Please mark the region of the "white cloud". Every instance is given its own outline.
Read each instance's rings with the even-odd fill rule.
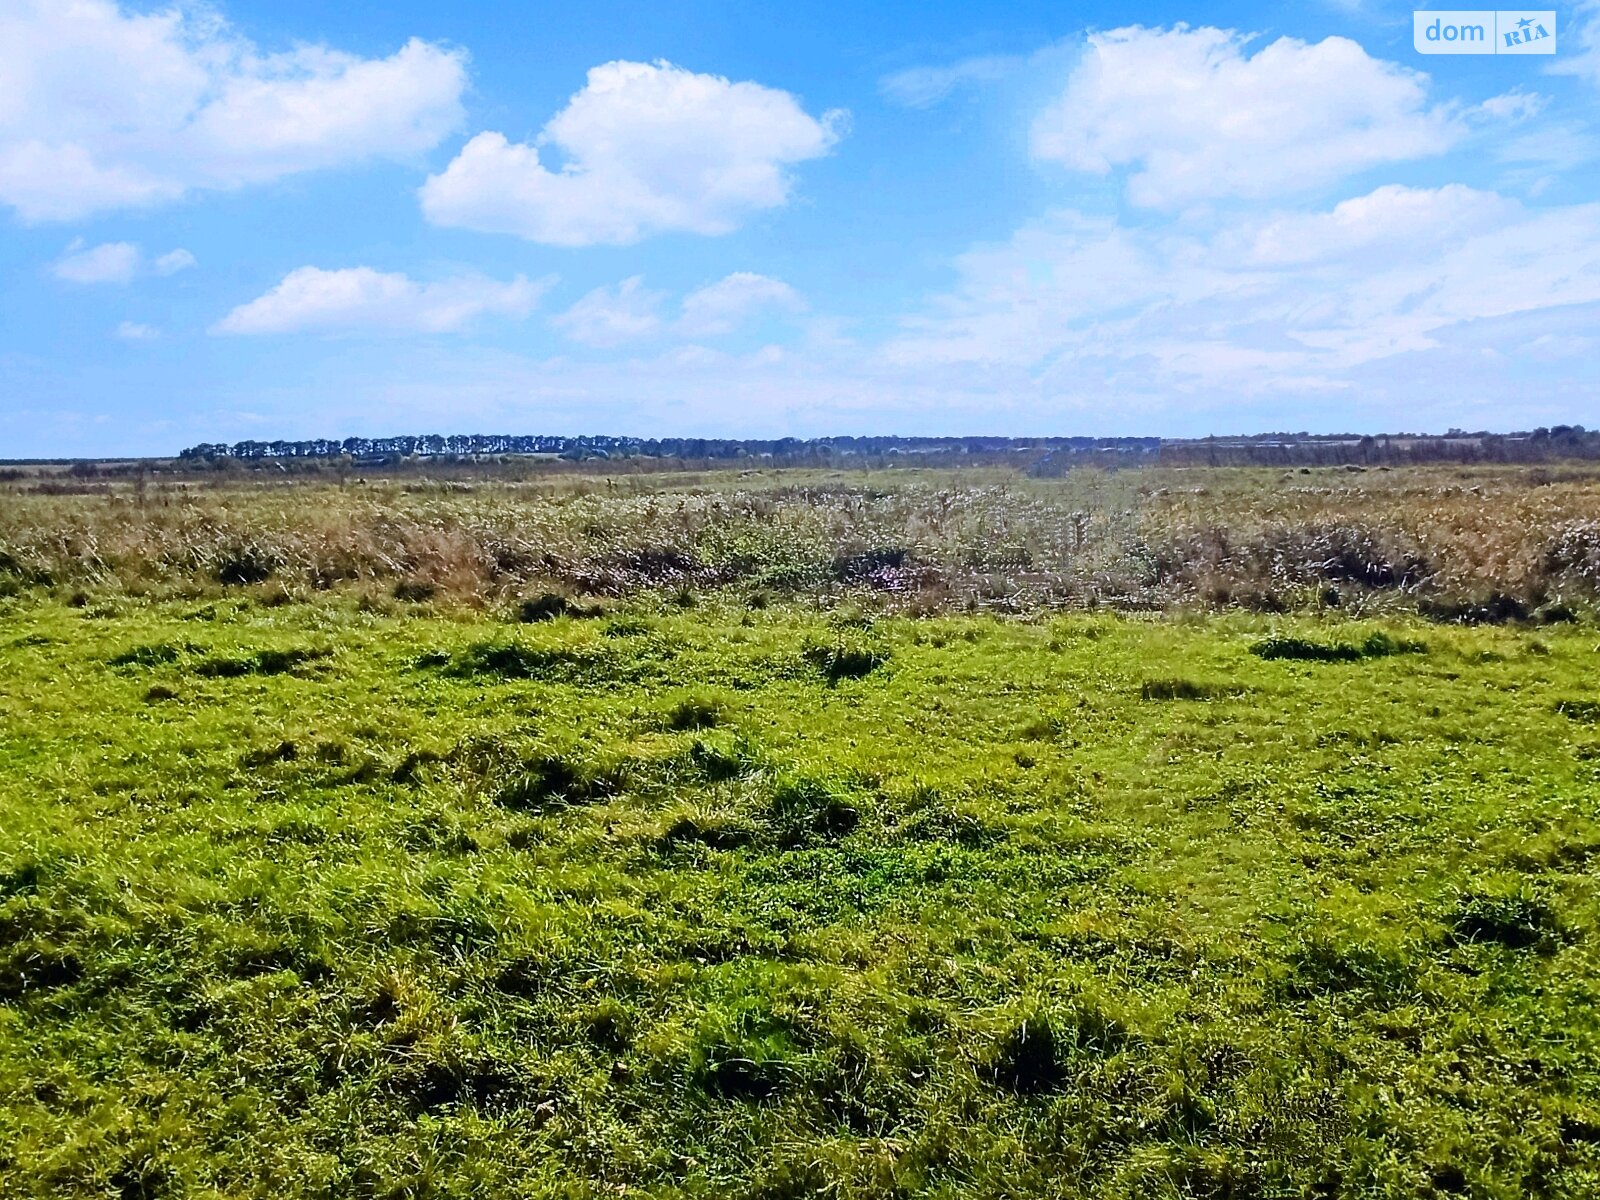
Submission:
[[[76,219],[96,212],[173,200],[194,190],[230,188],[373,158],[410,159],[431,148],[460,123],[466,54],[414,39],[388,58],[366,59],[318,45],[300,45],[284,53],[264,54],[207,8],[176,6],[151,13],[125,12],[112,0],[9,0],[0,11],[0,199],[29,221]]]
[[[883,77],[879,82],[879,93],[894,103],[905,107],[918,109],[932,107],[962,87],[1000,80],[1018,69],[1027,60],[1020,56],[990,55],[970,58],[946,66],[922,66],[905,69]]]
[[[1600,304],[1600,203],[1540,209],[1494,194],[1451,184],[1434,190],[1387,186],[1324,211],[1245,220],[1208,237],[1123,227],[1068,212],[1024,227],[1005,244],[977,249],[958,260],[960,286],[937,301],[884,350],[885,361],[903,368],[936,364],[1007,368],[1101,392],[1122,377],[1174,393],[1232,388],[1242,394],[1339,389],[1367,366],[1469,339],[1480,323]]]
[[[1573,20],[1558,34],[1563,52],[1545,68],[1548,74],[1577,76],[1600,89],[1600,0],[1583,0],[1573,7]],[[1575,45],[1578,52],[1572,53]]]
[[[1547,179],[1550,173],[1561,173],[1583,165],[1600,157],[1600,142],[1591,128],[1579,121],[1542,122],[1531,129],[1519,131],[1517,136],[1498,142],[1492,150],[1496,161],[1509,164],[1527,164],[1530,169],[1521,172],[1516,178],[1527,177]]]
[[[1217,251],[1243,266],[1283,268],[1321,264],[1370,266],[1435,258],[1442,249],[1505,227],[1515,227],[1524,216],[1520,205],[1505,197],[1453,183],[1436,189],[1421,189],[1390,185],[1341,202],[1329,211],[1280,215],[1235,226],[1216,237]]]
[[[1550,99],[1542,94],[1525,92],[1519,88],[1490,98],[1475,106],[1471,111],[1475,115],[1491,120],[1518,123],[1531,119],[1547,107]]]
[[[736,272],[683,296],[677,319],[669,322],[661,314],[668,295],[646,287],[642,276],[632,276],[615,285],[595,288],[578,300],[570,309],[552,318],[550,323],[570,340],[594,348],[612,348],[627,343],[666,334],[689,338],[714,337],[730,333],[763,311],[799,312],[806,308],[804,300],[788,283],[752,272]],[[701,348],[684,347],[684,353],[705,353]]]
[[[1552,360],[1592,356],[1598,344],[1594,337],[1546,333],[1535,337],[1520,347],[1523,352],[1531,356]]]
[[[160,331],[151,325],[125,320],[118,325],[116,332],[116,337],[128,341],[148,341],[157,339],[160,335]]]
[[[434,224],[509,234],[552,245],[629,244],[653,233],[673,231],[712,235],[729,233],[753,212],[780,207],[790,199],[792,165],[827,154],[842,133],[843,113],[809,116],[792,94],[756,84],[691,72],[664,62],[649,64],[618,61],[590,69],[585,87],[548,123],[533,144],[512,143],[500,132],[484,132],[471,139],[445,171],[428,179],[419,193],[425,214]]]
[[[682,302],[682,312],[676,326],[678,332],[691,337],[715,336],[731,332],[753,315],[763,310],[801,311],[805,303],[792,287],[780,280],[749,272],[737,272],[688,294]]]
[[[153,264],[153,268],[157,275],[168,276],[196,266],[197,262],[193,254],[185,249],[179,248],[158,257]]]
[[[90,248],[82,248],[81,240],[70,245],[66,253],[51,265],[50,271],[57,279],[80,284],[108,283],[123,284],[130,283],[140,269],[141,253],[137,245],[125,242],[107,243]]]
[[[55,277],[69,282],[85,284],[102,283],[127,284],[137,277],[152,271],[157,275],[166,276],[197,265],[194,256],[186,249],[175,249],[148,263],[141,248],[137,244],[125,242],[108,243],[86,248],[82,239],[75,239],[67,248],[62,257],[51,264],[50,271]]]
[[[1179,27],[1168,30],[1134,27],[1092,36],[1063,93],[1035,121],[1030,136],[1034,157],[1098,175],[1126,169],[1128,198],[1139,206],[1169,209],[1220,198],[1268,198],[1311,190],[1372,167],[1444,153],[1465,133],[1451,109],[1428,104],[1426,75],[1369,56],[1358,43],[1334,36],[1314,45],[1284,37],[1249,55],[1245,38],[1226,30]]]
[[[608,348],[658,333],[663,326],[659,311],[665,294],[645,289],[642,276],[633,276],[612,287],[599,287],[586,294],[569,309],[551,320],[551,324],[571,340],[591,347]]]
[[[367,267],[327,270],[309,266],[293,270],[270,292],[234,309],[211,329],[214,334],[273,334],[308,332],[440,333],[457,331],[480,316],[491,315],[519,318],[527,316],[551,281],[531,282],[520,275],[505,284],[473,274],[431,283],[419,283],[400,273],[383,273]]]

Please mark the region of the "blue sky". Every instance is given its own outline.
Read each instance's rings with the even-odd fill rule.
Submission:
[[[200,441],[417,432],[522,432],[772,436],[842,433],[1168,434],[1600,425],[1600,3],[1558,9],[1555,56],[1420,56],[1412,46],[1412,10],[1367,0],[1317,5],[753,4],[263,3],[119,5],[112,0],[0,0],[0,457],[160,454]]]

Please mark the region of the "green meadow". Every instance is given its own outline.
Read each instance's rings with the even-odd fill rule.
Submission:
[[[223,588],[200,594],[76,596],[23,586],[0,612],[0,1195],[20,1197],[670,1197],[1588,1197],[1600,1193],[1600,689],[1600,636],[1591,623],[1451,625],[1407,615],[1220,610],[895,614],[847,598],[647,591],[599,605],[473,605]]]

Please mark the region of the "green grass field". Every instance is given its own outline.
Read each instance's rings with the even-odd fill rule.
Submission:
[[[451,604],[373,606],[338,591],[307,601],[116,596],[82,606],[28,591],[7,600],[0,629],[0,1193],[8,1197],[435,1196],[1592,1196],[1600,1192],[1600,888],[1600,636],[1591,625],[1467,627],[1394,619],[1219,613],[886,616],[855,605],[641,594],[599,614],[525,623]]]

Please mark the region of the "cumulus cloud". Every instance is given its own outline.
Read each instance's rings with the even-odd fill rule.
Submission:
[[[1048,377],[1113,380],[1120,374],[1174,389],[1231,388],[1252,392],[1338,390],[1362,367],[1469,338],[1477,323],[1600,303],[1600,203],[1536,209],[1507,197],[1454,184],[1434,189],[1387,186],[1322,211],[1252,218],[1205,237],[1123,227],[1068,211],[1023,228],[1007,243],[974,250],[959,260],[960,285],[917,316],[883,353],[900,366],[943,363],[1015,368]]]
[[[213,327],[212,333],[246,335],[304,332],[441,333],[458,331],[481,316],[494,315],[516,319],[528,316],[551,280],[531,281],[520,275],[505,284],[473,274],[431,283],[420,283],[401,273],[383,273],[367,267],[326,270],[308,266],[291,271],[273,290],[231,311]]]
[[[151,262],[147,261],[141,248],[137,244],[125,242],[106,243],[87,248],[82,239],[75,239],[60,258],[51,264],[50,271],[56,278],[72,283],[89,284],[100,283],[127,284],[137,277],[150,272],[164,276],[195,266],[197,261],[189,251],[179,248],[162,255]]]
[[[688,294],[682,302],[682,311],[676,327],[679,332],[690,337],[715,336],[732,332],[753,315],[772,310],[795,312],[805,309],[804,301],[791,286],[780,280],[750,272],[737,272]]]
[[[551,320],[551,324],[571,340],[591,347],[608,348],[658,333],[662,327],[660,308],[665,298],[663,293],[646,289],[641,276],[633,276],[612,287],[599,287],[586,294],[569,309]]]
[[[372,158],[407,159],[429,150],[460,123],[466,54],[415,39],[387,58],[367,59],[319,45],[301,45],[282,53],[263,53],[206,8],[173,7],[153,12],[124,11],[114,0],[12,0],[0,9],[0,199],[29,221],[68,220],[107,210],[172,201],[194,190],[231,188]]]
[[[1037,117],[1030,134],[1034,157],[1095,175],[1126,170],[1128,199],[1139,206],[1170,209],[1221,198],[1269,198],[1304,192],[1376,166],[1444,153],[1466,133],[1463,124],[1448,106],[1429,105],[1427,76],[1369,56],[1358,43],[1334,36],[1313,45],[1285,36],[1250,54],[1247,39],[1227,30],[1179,27],[1170,29],[1127,28],[1092,36],[1063,93]]]
[[[675,231],[717,236],[734,230],[749,214],[786,205],[792,188],[791,166],[827,154],[840,135],[845,117],[835,110],[814,119],[789,92],[694,72],[663,62],[652,64],[618,61],[591,69],[586,84],[546,126],[533,144],[514,143],[496,131],[473,137],[442,173],[429,178],[419,193],[424,213],[434,224],[516,235],[540,243],[567,246],[634,243],[653,233]]]

